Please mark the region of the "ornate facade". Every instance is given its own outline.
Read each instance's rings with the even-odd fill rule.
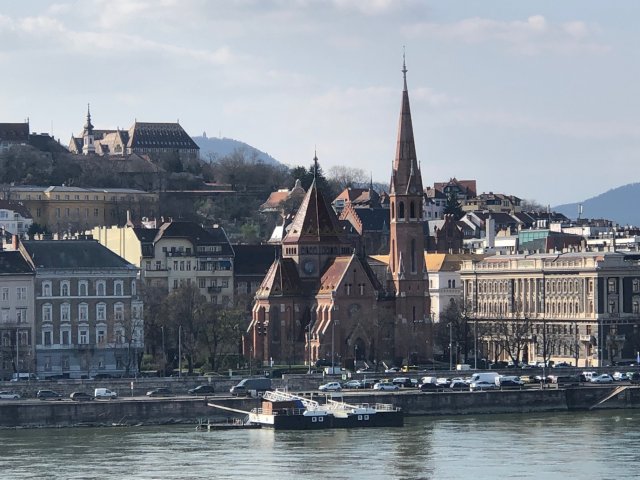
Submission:
[[[384,279],[378,279],[364,256],[356,254],[343,234],[335,213],[314,182],[308,191],[281,245],[281,256],[275,260],[256,294],[251,323],[244,341],[244,354],[264,363],[296,364],[324,359],[336,365],[350,366],[365,361],[370,365],[412,363],[428,357],[429,297],[427,273],[423,255],[424,249],[422,211],[422,179],[416,157],[406,81],[406,68],[403,68],[404,82],[396,156],[394,162],[390,189],[391,219],[390,228],[391,260]]]
[[[573,252],[559,254],[503,255],[489,257],[479,261],[464,260],[460,274],[463,285],[467,314],[478,323],[478,331],[485,355],[490,360],[511,360],[513,355],[521,363],[564,362],[579,366],[601,366],[625,359],[635,359],[640,343],[640,268],[636,259],[615,252]]]

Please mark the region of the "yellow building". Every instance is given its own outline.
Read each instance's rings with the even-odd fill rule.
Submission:
[[[35,223],[47,228],[52,232],[72,232],[83,231],[98,226],[124,224],[127,219],[127,211],[133,218],[140,218],[144,216],[154,216],[157,207],[158,199],[158,194],[133,189],[107,188],[85,188],[61,186],[12,186],[9,192],[5,194],[9,199],[19,201],[29,210]]]

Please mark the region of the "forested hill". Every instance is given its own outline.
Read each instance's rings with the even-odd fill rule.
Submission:
[[[208,161],[221,158],[229,155],[238,150],[246,152],[246,157],[251,158],[255,155],[255,159],[263,162],[267,164],[276,165],[280,163],[278,161],[266,153],[241,141],[228,138],[210,138],[206,136],[194,136],[193,139],[200,148],[200,156],[203,160]]]

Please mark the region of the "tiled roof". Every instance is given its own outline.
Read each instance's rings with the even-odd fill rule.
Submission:
[[[27,261],[19,251],[0,251],[0,276],[4,275],[23,274],[30,274],[35,272]]]
[[[188,149],[199,150],[198,146],[182,127],[179,123],[159,123],[135,122],[129,131],[129,139],[127,147],[132,148],[158,149],[162,148],[173,149]]]
[[[216,252],[217,255],[229,255],[233,256],[233,250],[223,228],[219,227],[205,228],[194,222],[186,221],[171,221],[163,224],[158,230],[154,242],[158,241],[162,238],[188,238],[194,246],[215,245],[219,245],[223,248],[220,252]]]
[[[36,268],[59,269],[95,269],[103,268],[126,269],[135,269],[134,266],[95,240],[33,240],[22,242]]]
[[[390,210],[379,208],[377,209],[354,209],[355,214],[358,216],[362,224],[364,231],[384,231],[389,229],[390,219]]]
[[[297,296],[303,293],[300,280],[295,262],[289,258],[279,258],[274,261],[262,282],[256,294],[262,298],[276,296]]]
[[[317,188],[315,179],[303,200],[294,219],[289,228],[287,235],[283,240],[283,244],[298,243],[345,243],[341,234],[341,229],[334,211],[328,204],[322,194]]]
[[[22,123],[0,123],[0,142],[13,142],[28,143],[29,139],[29,123],[24,122]]]

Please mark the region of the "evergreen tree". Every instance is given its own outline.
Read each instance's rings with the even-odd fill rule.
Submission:
[[[446,204],[445,202],[444,214],[452,214],[457,221],[465,215],[462,209],[462,206],[457,197],[457,192],[450,191],[447,195]]]

